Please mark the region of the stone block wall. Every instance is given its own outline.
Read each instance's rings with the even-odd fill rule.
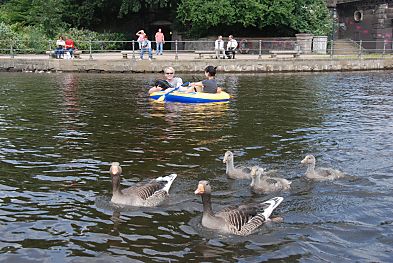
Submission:
[[[393,3],[387,3],[383,0],[351,1],[348,3],[344,3],[340,4],[338,0],[336,8],[338,15],[338,37],[342,39],[351,39],[357,41],[363,40],[362,46],[372,52],[382,52],[383,50],[390,51],[392,50],[393,31]]]

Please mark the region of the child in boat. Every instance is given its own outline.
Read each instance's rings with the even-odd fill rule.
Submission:
[[[190,88],[186,91],[189,92],[195,92],[216,93],[220,93],[222,89],[218,87],[217,84],[215,77],[217,67],[209,66],[208,65],[205,69],[205,75],[207,79],[204,80],[200,82],[196,82],[190,83]]]

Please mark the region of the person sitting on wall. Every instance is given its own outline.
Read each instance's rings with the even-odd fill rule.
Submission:
[[[74,53],[75,47],[74,42],[70,37],[66,37],[65,44],[65,49],[68,53],[69,51],[69,58],[73,59],[74,57]]]
[[[225,52],[229,60],[231,58],[235,59],[235,55],[236,51],[235,51],[238,46],[237,40],[233,39],[233,35],[229,35],[228,39],[229,39],[227,44],[226,51],[227,52]]]
[[[143,42],[141,44],[140,59],[143,60],[143,56],[146,51],[148,52],[149,60],[152,60],[152,53],[151,42],[152,41],[148,40],[148,36],[146,35],[145,34]]]
[[[215,48],[216,58],[225,58],[224,41],[222,40],[222,36],[218,36],[218,38],[215,42]]]
[[[59,36],[59,38],[56,42],[55,57],[58,59],[63,58],[64,54],[65,42],[63,36]]]

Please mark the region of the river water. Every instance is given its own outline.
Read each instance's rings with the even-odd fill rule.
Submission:
[[[147,84],[157,78],[157,74],[68,74],[0,73],[0,262],[286,262],[393,262],[393,256],[393,139],[393,72],[351,72],[351,73],[219,75],[218,81],[233,97],[230,103],[214,105],[153,104],[146,96]],[[284,201],[273,214],[283,218],[283,222],[268,223],[248,237],[225,236],[205,229],[200,224],[202,208],[200,197],[194,195],[198,180],[209,179],[213,189],[213,209],[217,211],[227,205],[261,202],[273,196],[284,196]],[[119,161],[123,169],[122,185],[127,186],[171,173],[178,173],[169,200],[159,208],[128,208],[111,205],[111,179],[108,170],[112,161]],[[257,165],[276,170],[292,182],[292,191],[266,195],[251,194],[247,181],[236,181],[227,178],[222,160],[226,149],[234,152],[236,165]],[[303,178],[306,168],[299,163],[308,154],[315,154],[318,166],[333,167],[346,172],[347,178],[331,182],[311,182]],[[186,81],[203,76],[181,75]]]

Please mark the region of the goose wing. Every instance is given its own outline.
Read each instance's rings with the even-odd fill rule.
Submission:
[[[277,186],[279,185],[279,181],[277,179],[270,177],[269,177],[265,179],[265,182],[270,186]]]
[[[266,222],[275,208],[283,201],[283,197],[275,197],[260,204],[252,205],[240,205],[237,209],[233,209],[228,211],[223,211],[216,215],[222,217],[225,221],[227,225],[229,231],[233,234],[246,236],[253,232],[265,222]]]
[[[324,178],[336,178],[340,177],[342,173],[340,171],[330,168],[319,168],[316,170],[318,175]]]
[[[273,176],[277,176],[278,174],[278,170],[267,170],[269,171],[264,171],[263,176],[269,176],[267,177]]]
[[[217,217],[221,217],[226,221],[227,225],[231,232],[236,234],[241,231],[244,226],[254,217],[257,215],[257,208],[253,206],[243,205],[237,207],[231,206],[233,207],[228,207],[216,214]]]
[[[158,182],[154,181],[149,182],[151,183],[143,184],[139,185],[128,188],[123,190],[123,193],[126,194],[130,194],[134,195],[139,198],[143,200],[147,200],[147,199],[155,194],[155,193],[163,188],[163,183]]]
[[[246,174],[250,174],[251,172],[251,168],[249,167],[245,167],[241,166],[239,167],[235,167],[238,169],[242,172]]]

